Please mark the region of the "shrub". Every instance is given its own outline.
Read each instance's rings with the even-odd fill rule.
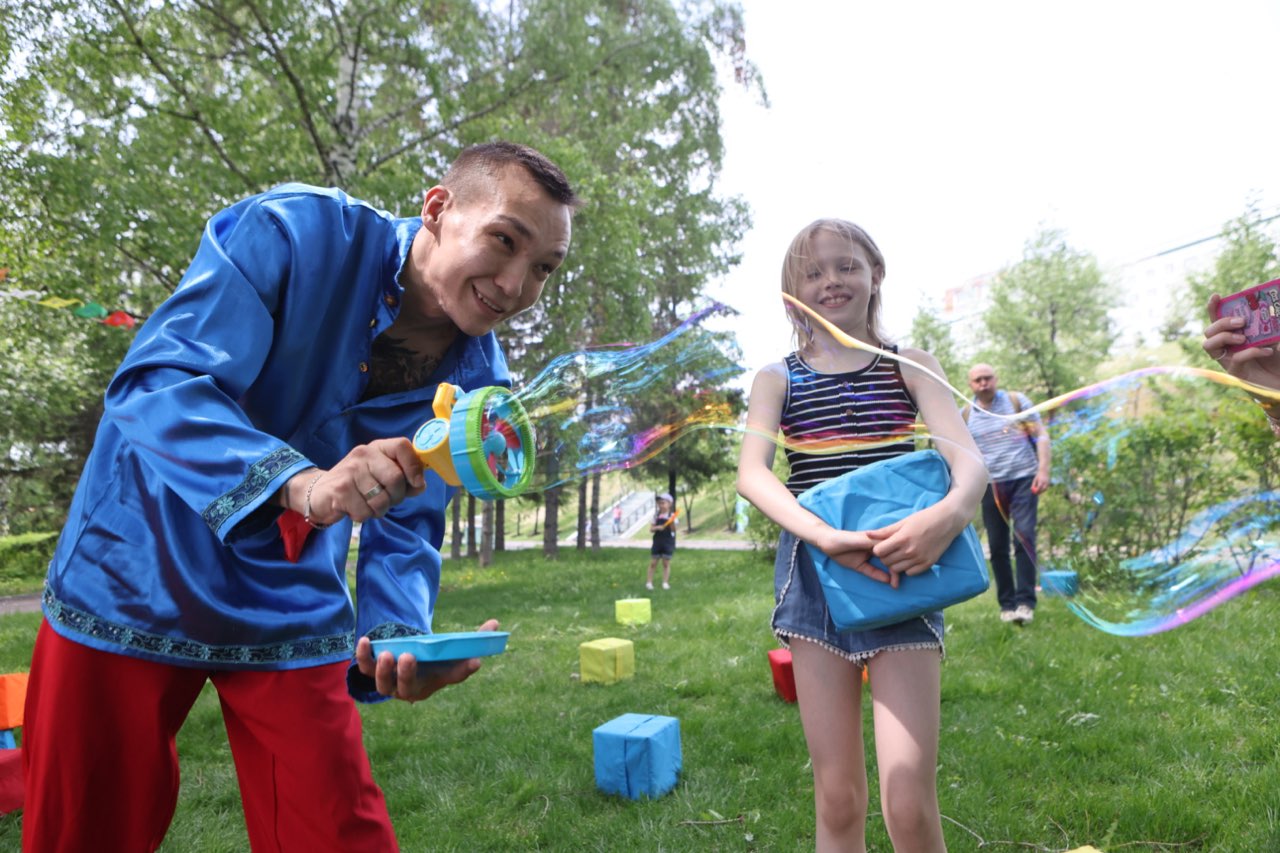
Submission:
[[[56,547],[58,534],[54,532],[38,532],[0,537],[0,593],[8,593],[25,589],[38,589],[46,573]]]

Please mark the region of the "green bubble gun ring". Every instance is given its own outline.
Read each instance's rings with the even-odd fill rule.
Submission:
[[[510,390],[494,385],[464,393],[456,386],[443,382],[437,389],[432,406],[435,417],[421,426],[412,438],[414,450],[424,465],[434,470],[450,485],[460,486],[483,501],[523,494],[530,484],[534,468],[534,431],[527,412]]]

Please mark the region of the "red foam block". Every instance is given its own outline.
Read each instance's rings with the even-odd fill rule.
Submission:
[[[777,693],[784,701],[792,703],[797,702],[797,697],[794,676],[792,666],[792,655],[789,649],[775,649],[768,653],[774,686]]]

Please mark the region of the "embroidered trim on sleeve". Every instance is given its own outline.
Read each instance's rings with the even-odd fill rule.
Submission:
[[[206,523],[216,535],[226,520],[259,498],[278,473],[307,458],[292,447],[285,446],[279,448],[253,464],[245,477],[239,484],[210,503],[201,514]]]

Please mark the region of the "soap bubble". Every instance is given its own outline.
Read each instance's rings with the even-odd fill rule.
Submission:
[[[531,489],[542,490],[597,473],[632,468],[652,459],[674,442],[698,430],[738,431],[742,406],[741,393],[728,384],[744,372],[732,335],[707,328],[710,320],[736,313],[721,303],[706,303],[671,331],[649,344],[595,348],[558,356],[514,395],[528,414],[535,435],[534,468]]]

